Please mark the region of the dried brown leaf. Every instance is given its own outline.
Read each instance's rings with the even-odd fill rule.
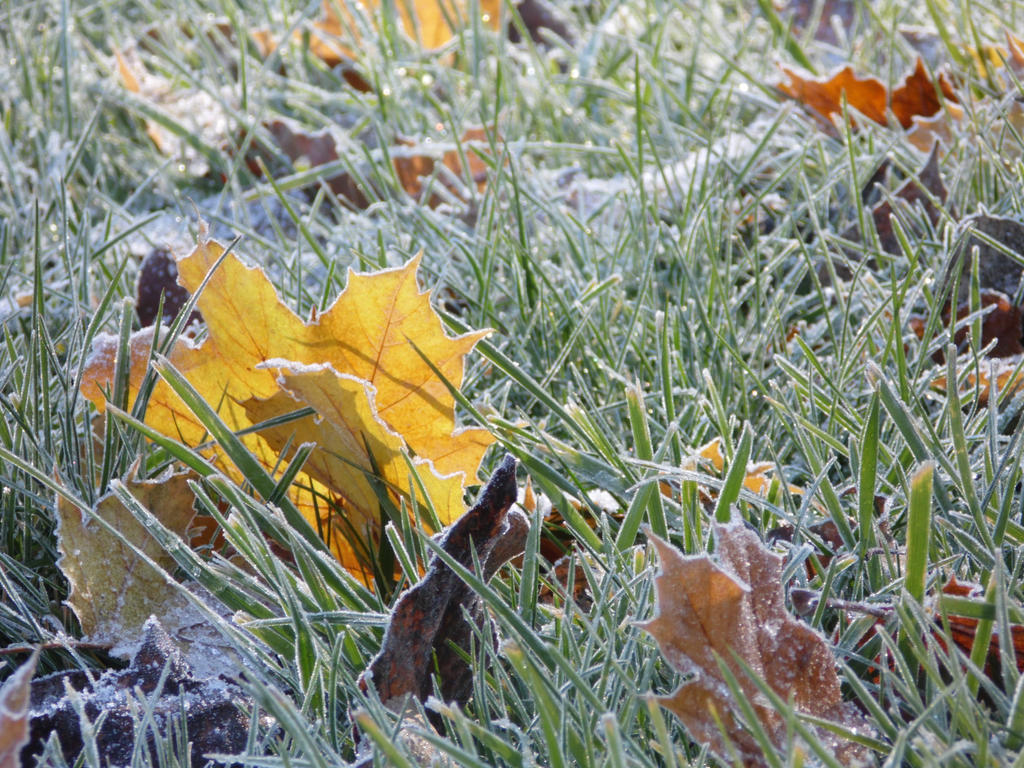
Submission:
[[[953,642],[967,656],[972,655],[979,619],[961,616],[947,615],[944,620],[948,624]],[[994,679],[1002,667],[1001,639],[997,627],[991,637],[985,663],[986,673],[989,677]],[[950,579],[942,589],[943,594],[967,597],[983,598],[984,589],[981,585],[957,581],[955,577]],[[1009,626],[1014,660],[1017,671],[1024,674],[1024,626],[1014,624]],[[936,616],[934,621],[941,625],[944,617]]]
[[[483,602],[463,580],[436,556],[423,579],[403,595],[394,608],[381,649],[361,678],[362,686],[371,681],[383,703],[397,711],[410,694],[424,702],[433,692],[432,676],[436,671],[444,701],[460,704],[467,700],[472,688],[472,671],[456,648],[468,651],[473,630],[466,618],[467,613],[478,626],[487,620]],[[439,546],[465,568],[472,569],[474,553],[483,570],[482,579],[488,580],[504,562],[523,551],[529,523],[521,511],[512,507],[516,499],[515,460],[508,455],[492,476],[476,504],[444,533]]]
[[[190,297],[189,292],[177,282],[178,271],[175,258],[167,248],[157,247],[150,251],[141,264],[136,286],[136,313],[142,326],[150,326],[156,323],[162,323],[169,326]],[[186,322],[201,321],[201,315],[194,309]],[[161,296],[163,303],[161,312]]]
[[[978,250],[978,283],[981,289],[1000,292],[1013,297],[1020,288],[1024,274],[1020,261],[1024,254],[1024,223],[1016,219],[989,215],[983,212],[963,219],[956,236],[960,245],[949,254],[944,280],[949,281],[959,272],[958,305],[968,301],[970,294],[973,251]]]
[[[486,187],[488,164],[483,158],[491,151],[487,136],[494,131],[483,126],[466,129],[457,144],[441,149],[438,144],[419,143],[411,139],[399,137],[390,151],[391,161],[400,187],[411,197],[435,208],[445,200],[442,189],[448,198],[467,202],[474,190],[480,194]],[[314,133],[306,131],[290,121],[279,119],[265,123],[265,127],[283,153],[296,164],[313,168],[337,161],[340,156],[336,138],[328,128]],[[366,209],[372,200],[349,173],[339,173],[325,180],[330,189],[357,209]],[[426,195],[426,181],[436,175],[430,194]],[[259,169],[251,157],[252,170],[258,173]],[[380,190],[372,190],[375,196],[381,194]]]
[[[760,747],[741,719],[740,709],[719,666],[720,661],[730,670],[766,734],[781,752],[789,736],[785,719],[771,704],[744,669],[744,665],[783,700],[800,713],[835,722],[854,731],[866,727],[853,707],[843,702],[833,654],[824,639],[809,626],[791,617],[785,609],[781,580],[783,559],[767,550],[753,532],[738,524],[715,527],[717,562],[705,555],[686,557],[668,543],[652,535],[662,566],[656,581],[657,614],[642,626],[656,638],[663,655],[676,669],[690,677],[670,696],[661,698],[661,704],[677,715],[697,742],[706,744],[725,761],[735,751],[747,767],[769,765]],[[817,736],[843,764],[858,764],[868,760],[864,748],[825,729],[814,728]]]
[[[934,225],[939,221],[941,210],[933,201],[945,203],[948,195],[939,166],[939,146],[934,144],[926,161],[916,175],[909,178],[891,195],[893,199],[902,201],[911,206],[920,205],[930,222]],[[900,247],[892,222],[894,208],[892,200],[885,199],[875,205],[871,210],[872,219],[879,237],[879,244],[886,253],[899,254]],[[844,238],[855,241],[859,239],[855,226],[843,234]]]

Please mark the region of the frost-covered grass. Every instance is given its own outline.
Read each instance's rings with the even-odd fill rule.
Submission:
[[[99,492],[84,461],[91,415],[76,386],[93,335],[127,326],[139,257],[154,246],[189,247],[200,213],[220,236],[241,235],[238,252],[267,267],[300,315],[338,293],[347,269],[396,264],[422,249],[424,273],[454,329],[495,328],[469,361],[463,419],[483,418],[557,510],[595,601],[592,607],[537,605],[536,594],[548,575],[531,548],[523,568],[506,566],[485,594],[502,640],[478,639],[476,693],[464,711],[443,709],[447,734],[431,738],[458,765],[699,765],[711,761],[648,696],[671,691],[680,681],[636,622],[652,615],[654,560],[634,522],[664,527],[687,553],[708,550],[710,521],[684,460],[696,446],[721,436],[727,460],[739,453],[770,463],[781,483],[764,498],[744,493],[735,511],[761,533],[788,523],[787,578],[823,597],[808,618],[833,643],[848,696],[864,707],[889,765],[1011,765],[1024,761],[1024,684],[1012,662],[993,680],[933,626],[934,605],[904,598],[905,559],[924,558],[928,595],[951,575],[986,585],[985,598],[967,606],[1005,638],[1020,616],[1023,531],[1018,398],[981,407],[971,391],[949,398],[931,384],[948,370],[931,359],[950,339],[939,322],[920,341],[907,324],[910,312],[935,319],[943,304],[938,282],[952,244],[952,215],[931,226],[920,212],[905,212],[926,234],[909,234],[897,256],[879,254],[873,244],[840,243],[839,234],[864,217],[860,191],[886,158],[897,172],[913,173],[924,160],[899,129],[876,126],[829,135],[773,89],[779,62],[807,61],[823,72],[842,61],[897,82],[915,56],[899,29],[916,24],[931,32],[935,62],[948,63],[977,101],[966,128],[941,160],[952,212],[1024,215],[1020,133],[989,129],[1014,94],[995,91],[970,60],[968,47],[1002,43],[1002,28],[1024,29],[1024,4],[856,2],[857,20],[834,49],[776,28],[763,13],[771,3],[607,0],[562,5],[577,39],[516,45],[486,30],[470,30],[443,54],[423,54],[395,34],[361,47],[371,92],[359,93],[296,44],[263,62],[239,32],[269,26],[282,36],[319,4],[197,3],[190,0],[74,4],[39,1],[7,4],[0,12],[0,322],[0,645],[47,644],[40,671],[106,665],[102,651],[53,647],[78,631],[56,561],[52,483]],[[237,551],[250,553],[248,571],[181,555],[181,573],[220,591],[246,624],[212,617],[257,670],[249,686],[265,718],[253,730],[251,765],[338,765],[354,758],[354,716],[381,763],[410,764],[393,738],[397,718],[357,688],[356,678],[379,647],[389,596],[363,591],[249,494],[219,479],[205,484],[208,508],[235,512]],[[485,190],[434,210],[399,192],[382,147],[399,135],[447,143],[479,123],[490,127],[494,155]],[[343,151],[335,164],[391,190],[364,212],[342,206],[308,167],[271,157],[270,175],[258,179],[240,158],[262,123],[278,116],[313,130],[337,125]],[[143,41],[144,64],[222,123],[223,146],[186,122],[162,126],[190,146],[185,155],[165,157],[145,133],[146,106],[117,80],[113,51]],[[167,458],[124,425],[110,440],[109,478],[124,472],[136,457]],[[916,507],[931,531],[930,549],[908,536],[913,477],[934,461],[934,495]],[[831,559],[809,525],[828,519],[846,536],[842,553]],[[283,565],[260,532],[270,527],[294,553],[295,564]],[[896,608],[882,622],[829,599]],[[819,277],[853,254],[853,276],[831,284]],[[160,765],[173,765],[178,732],[159,742]],[[611,496],[619,512],[586,502],[595,490]],[[771,764],[800,765],[806,754],[795,748]]]

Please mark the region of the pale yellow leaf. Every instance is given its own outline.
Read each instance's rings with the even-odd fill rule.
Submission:
[[[93,640],[117,642],[133,635],[152,613],[161,614],[178,601],[178,593],[166,583],[163,573],[157,571],[133,550],[133,546],[150,558],[165,572],[175,569],[175,561],[112,492],[101,498],[91,510],[80,509],[59,495],[57,501],[59,565],[70,585],[69,604],[78,618],[84,634]],[[133,497],[170,530],[185,539],[194,514],[193,493],[187,484],[193,473],[168,471],[160,477],[148,480],[136,480],[134,468],[124,483]],[[124,542],[94,517],[103,520],[124,536]]]

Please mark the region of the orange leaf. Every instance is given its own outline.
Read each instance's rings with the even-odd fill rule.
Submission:
[[[1024,372],[1021,365],[1021,355],[1016,357],[996,359],[992,361],[991,369],[995,375],[995,380],[1001,402],[1024,389]],[[978,405],[987,405],[990,395],[992,383],[989,364],[984,358],[980,364],[968,373],[960,389],[961,394],[971,394],[978,388]],[[932,386],[943,391],[948,387],[946,376],[940,376],[932,379]]]
[[[978,625],[978,619],[967,617],[950,615],[946,617],[954,643],[968,656],[972,653]],[[993,677],[1000,668],[1002,659],[998,629],[995,629],[991,638],[985,664],[987,676]],[[1024,673],[1024,625],[1010,625],[1010,631],[1015,663],[1018,671]],[[960,582],[954,577],[942,588],[942,593],[960,596],[981,596],[985,590],[979,585]],[[936,615],[936,622],[942,624],[942,617]]]
[[[783,66],[782,70],[790,80],[778,86],[784,93],[802,103],[828,122],[832,115],[841,113],[841,106],[844,93],[849,106],[868,118],[882,124],[886,123],[885,111],[887,95],[885,87],[881,81],[874,77],[858,78],[852,67],[848,65],[830,76],[817,79],[804,77],[793,69]]]
[[[904,129],[910,127],[915,116],[929,117],[940,111],[941,103],[936,91],[940,89],[946,100],[956,101],[951,86],[942,74],[936,81],[929,77],[922,60],[918,58],[914,71],[905,78],[903,82],[889,93],[882,81],[874,77],[859,78],[849,65],[824,78],[808,78],[787,67],[781,67],[790,80],[778,86],[783,92],[802,103],[826,122],[830,122],[832,116],[842,112],[842,103],[844,96],[847,104],[868,119],[883,125],[888,123],[887,108],[891,108],[896,119]]]

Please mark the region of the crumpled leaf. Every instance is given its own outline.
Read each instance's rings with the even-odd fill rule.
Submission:
[[[854,707],[843,702],[834,657],[823,637],[807,625],[791,617],[785,609],[781,579],[783,559],[767,550],[753,532],[738,524],[714,527],[717,563],[706,555],[686,557],[665,541],[651,535],[662,565],[656,580],[657,614],[641,627],[653,635],[667,661],[689,678],[672,695],[660,698],[660,703],[678,716],[697,743],[706,743],[724,761],[730,761],[735,749],[745,766],[769,766],[755,739],[741,721],[741,712],[718,663],[730,670],[768,737],[782,753],[789,737],[786,723],[742,667],[740,661],[797,712],[836,722],[856,732],[866,727]],[[869,758],[864,748],[823,729],[808,725],[842,765],[864,763]]]
[[[30,683],[35,671],[38,657],[38,651],[34,651],[28,660],[15,670],[0,688],[0,768],[19,768],[21,764],[20,756],[21,750],[28,740],[30,692]]]
[[[453,386],[461,386],[465,356],[487,330],[450,338],[416,280],[418,255],[401,267],[371,274],[349,273],[348,286],[329,308],[308,324],[284,305],[262,270],[244,265],[236,255],[228,254],[196,302],[209,332],[200,343],[179,337],[167,359],[219,413],[226,424],[236,431],[251,429],[257,422],[300,409],[306,395],[323,409],[314,420],[290,423],[262,434],[250,431],[240,439],[267,470],[280,472],[279,449],[294,435],[293,445],[307,440],[301,428],[313,429],[308,439],[337,439],[336,430],[348,431],[354,452],[336,455],[368,470],[374,462],[399,496],[411,496],[415,489],[403,457],[395,451],[396,437],[414,455],[440,521],[448,524],[462,514],[461,493],[493,439],[485,429],[455,429],[454,398],[441,378],[423,361],[422,353]],[[291,498],[314,526],[348,532],[347,518],[358,524],[375,520],[373,534],[379,534],[380,503],[365,493],[366,481],[324,486],[315,476],[302,471],[291,489]],[[207,439],[205,428],[164,381],[159,381],[148,399],[146,423],[193,447]],[[98,338],[83,375],[82,393],[102,410],[114,370],[116,338]],[[330,366],[337,381],[333,385],[367,401],[357,407],[350,404],[344,418],[324,404],[321,392],[300,383],[305,366]],[[194,293],[225,249],[209,239],[178,263],[179,283]],[[130,338],[129,405],[133,403],[148,365],[154,329],[143,329]],[[368,578],[362,566],[365,560],[343,534],[331,539],[333,552],[346,567]],[[309,466],[323,468],[320,477],[336,476],[337,465],[313,453]],[[239,472],[211,448],[205,452],[236,480]],[[389,446],[370,462],[366,446]],[[326,499],[335,503],[344,519],[333,519]],[[289,377],[289,397],[278,380],[284,371]],[[351,420],[357,411],[364,420],[356,427]]]
[[[181,596],[166,585],[164,575],[153,568],[134,551],[93,517],[97,517],[114,527],[134,546],[167,571],[175,569],[175,561],[149,533],[113,492],[98,500],[93,510],[80,509],[59,495],[57,501],[59,565],[70,585],[68,603],[78,618],[84,634],[94,641],[117,643],[139,630],[151,614],[163,615],[181,603]],[[133,496],[170,530],[185,538],[194,515],[194,496],[187,483],[195,475],[188,471],[168,471],[154,479],[138,480],[136,464],[123,482]]]
[[[948,101],[956,101],[951,85],[942,74],[935,81],[929,76],[922,59],[918,57],[914,71],[890,92],[880,80],[874,77],[859,77],[849,65],[821,78],[807,77],[788,67],[781,67],[789,80],[778,85],[781,91],[803,104],[827,125],[831,125],[831,117],[842,113],[842,104],[844,96],[849,106],[867,118],[882,125],[888,125],[887,109],[891,108],[893,115],[903,128],[910,128],[915,116],[928,117],[940,111],[942,107],[938,92]]]
[[[457,649],[468,653],[473,629],[466,615],[479,626],[488,620],[483,602],[462,579],[436,556],[424,577],[401,597],[394,609],[380,650],[360,679],[363,688],[371,681],[382,702],[397,712],[409,694],[425,702],[433,692],[432,676],[436,671],[444,702],[466,703],[472,688],[473,672]],[[515,460],[507,455],[487,484],[474,507],[445,532],[440,544],[443,550],[467,569],[472,569],[474,552],[483,570],[481,577],[487,581],[508,559],[523,552],[529,523],[525,515],[512,506],[516,499]]]

